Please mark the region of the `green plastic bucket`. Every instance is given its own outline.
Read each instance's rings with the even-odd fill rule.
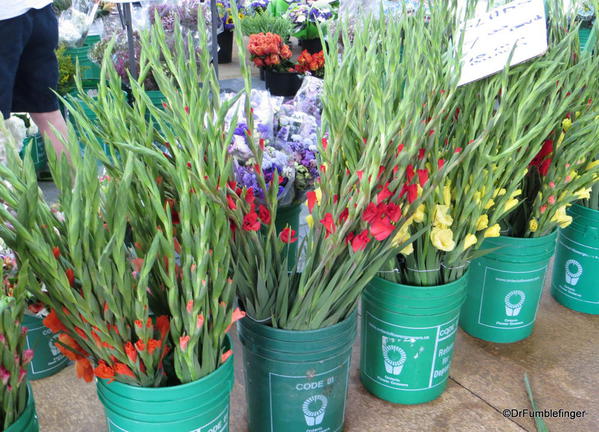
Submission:
[[[333,326],[313,331],[293,331],[277,329],[261,324],[246,317],[238,323],[238,333],[243,347],[246,390],[248,405],[249,432],[272,432],[343,431],[352,347],[356,333],[356,311],[349,318]]]
[[[599,245],[599,211],[577,205],[568,208],[568,212],[573,218],[572,224],[559,232],[552,281],[552,295],[562,305],[576,311],[595,315],[599,314]]]
[[[35,352],[32,360],[28,365],[28,376],[29,380],[36,380],[51,376],[60,371],[69,364],[69,360],[59,352],[59,349],[54,345],[58,338],[58,334],[53,334],[51,330],[44,326],[41,318],[25,314],[22,325],[28,329],[26,337],[26,349],[31,349]]]
[[[285,207],[279,207],[277,210],[275,224],[278,234],[287,227],[289,227],[299,235],[299,219],[302,208],[302,204],[296,204],[296,205]],[[291,270],[295,267],[297,256],[298,241],[286,246],[283,253],[288,255],[288,269]]]
[[[14,423],[4,430],[4,432],[39,432],[39,425],[35,405],[33,394],[29,385],[27,385],[27,402],[24,410]]]
[[[233,372],[234,359],[232,355],[227,361],[211,374],[195,382],[171,387],[153,388],[137,387],[117,382],[110,383],[106,380],[97,379],[97,394],[104,407],[109,432],[229,432],[229,401],[234,379]]]
[[[536,238],[499,237],[485,239],[482,249],[501,248],[475,260],[471,265],[467,299],[462,310],[460,324],[464,331],[475,337],[488,341],[502,343],[511,343],[525,339],[532,333],[547,272],[549,262],[554,253],[557,231],[547,236]]]
[[[27,138],[23,142],[22,150],[18,153],[23,160],[28,152],[30,152],[33,163],[35,167],[36,172],[43,171],[47,166],[47,154],[46,154],[44,141],[41,135],[39,133],[33,136]]]
[[[163,107],[162,103],[166,101],[166,98],[162,92],[158,90],[153,90],[155,91],[146,91],[146,94],[150,99],[153,105],[156,107],[162,108]]]
[[[398,404],[416,404],[428,402],[440,396],[446,387],[453,355],[455,338],[458,327],[460,309],[465,299],[467,275],[449,284],[428,287],[397,284],[378,277],[374,278],[367,286],[362,297],[362,337],[360,374],[361,382],[368,391],[381,399]]]
[[[66,50],[66,54],[70,56],[74,64],[79,63],[82,81],[98,81],[100,78],[100,69],[99,65],[91,61],[89,57],[89,51],[92,45],[85,45],[81,47],[69,48]]]

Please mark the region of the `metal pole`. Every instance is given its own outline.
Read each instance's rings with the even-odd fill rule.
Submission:
[[[123,5],[124,16],[127,34],[128,41],[129,61],[129,69],[131,74],[134,79],[137,79],[138,75],[137,67],[135,57],[135,47],[133,35],[132,18],[131,7],[131,3],[127,3]]]
[[[211,9],[212,23],[211,27],[212,33],[212,49],[213,65],[215,69],[217,79],[219,78],[218,57],[218,50],[217,31],[219,24],[219,20],[217,8],[216,4],[216,0],[211,0]]]

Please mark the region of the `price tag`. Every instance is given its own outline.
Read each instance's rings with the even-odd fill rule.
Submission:
[[[467,21],[465,30],[462,63],[462,72],[459,85],[463,85],[492,75],[504,69],[513,50],[513,55],[510,62],[511,66],[525,62],[535,57],[543,55],[548,50],[547,39],[546,17],[543,0],[517,0],[498,7]]]

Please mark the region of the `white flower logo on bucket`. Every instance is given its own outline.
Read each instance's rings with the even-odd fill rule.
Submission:
[[[515,317],[519,315],[526,298],[526,296],[524,292],[520,290],[513,290],[506,295],[505,300],[505,307],[506,315],[511,317]]]
[[[571,259],[565,262],[565,282],[570,285],[575,286],[577,285],[581,276],[583,272],[583,268],[581,264],[577,261],[573,259]],[[572,269],[576,269],[573,272]]]
[[[383,358],[385,366],[386,372],[393,375],[397,375],[401,374],[407,357],[405,351],[398,346],[392,345],[387,345],[387,338],[383,337],[383,344],[382,348]]]
[[[323,395],[313,395],[306,399],[303,404],[302,408],[307,426],[316,426],[321,424],[324,418],[324,417],[328,403],[328,399]],[[319,408],[315,409],[314,408],[319,405]]]
[[[48,343],[50,350],[53,356],[57,356],[61,354],[60,351],[55,344],[55,342],[57,338],[51,338],[49,342]]]

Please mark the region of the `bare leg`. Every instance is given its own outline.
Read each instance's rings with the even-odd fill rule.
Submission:
[[[45,113],[29,113],[32,119],[38,127],[43,137],[47,137],[51,142],[56,153],[59,157],[64,153],[70,161],[70,158],[68,153],[60,138],[68,136],[68,130],[64,119],[60,111],[56,109],[56,111]],[[54,133],[56,128],[58,136]]]

